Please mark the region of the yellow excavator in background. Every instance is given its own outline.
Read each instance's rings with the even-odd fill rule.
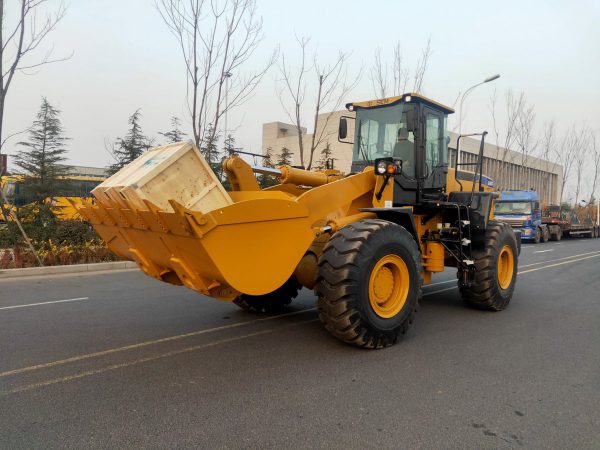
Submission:
[[[493,220],[494,184],[482,174],[483,132],[478,163],[472,171],[448,166],[447,116],[454,110],[417,94],[406,94],[398,97],[348,104],[347,108],[355,112],[355,118],[341,117],[338,139],[347,140],[350,120],[355,120],[353,138],[353,173],[344,175],[334,170],[314,172],[287,166],[276,169],[253,167],[235,154],[222,163],[232,189],[227,193],[193,144],[180,143],[151,150],[93,190],[96,201],[73,201],[74,205],[117,255],[136,262],[147,275],[175,285],[183,285],[216,299],[232,301],[246,310],[272,312],[289,304],[302,286],[315,290],[320,318],[329,332],[344,342],[369,349],[392,345],[409,328],[421,297],[423,285],[431,282],[432,274],[444,271],[446,267],[457,269],[459,293],[468,306],[494,311],[503,310],[511,301],[517,276],[519,239],[508,225]],[[278,176],[281,184],[265,189],[260,188],[255,175]]]

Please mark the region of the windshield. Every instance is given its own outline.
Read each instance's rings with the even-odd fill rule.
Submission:
[[[531,214],[531,202],[501,202],[495,202],[495,214],[512,214],[516,215]]]
[[[393,157],[414,161],[414,137],[412,132],[407,131],[406,111],[414,106],[401,103],[393,107],[366,109],[359,108],[356,113],[357,121],[353,161],[358,162],[367,161],[371,162],[378,158]]]

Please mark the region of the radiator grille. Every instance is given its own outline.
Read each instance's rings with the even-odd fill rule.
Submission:
[[[524,225],[524,221],[519,219],[501,219],[501,221],[507,223],[513,228],[522,228]]]

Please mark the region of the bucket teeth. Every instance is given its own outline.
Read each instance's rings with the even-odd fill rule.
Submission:
[[[182,205],[176,201],[171,199],[169,202],[175,213],[175,215],[179,220],[179,227],[185,234],[189,235],[193,235],[193,231],[190,226],[188,222],[188,218],[192,213]]]
[[[139,211],[141,215],[146,218],[147,222],[151,224],[151,229],[154,231],[167,233],[169,231],[166,222],[164,222],[159,214],[160,209],[155,205],[147,199],[142,199],[147,209]]]

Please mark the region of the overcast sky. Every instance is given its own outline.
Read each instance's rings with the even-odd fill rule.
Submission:
[[[586,122],[598,131],[600,126],[600,1],[532,1],[472,2],[376,0],[369,1],[305,0],[298,2],[275,0],[258,0],[259,11],[264,20],[264,41],[249,65],[260,66],[275,47],[279,46],[289,62],[298,56],[293,34],[310,37],[323,61],[334,58],[338,50],[352,50],[352,64],[357,68],[363,65],[367,73],[377,46],[391,56],[394,41],[400,41],[406,59],[413,67],[427,38],[431,37],[432,53],[424,87],[425,94],[450,106],[459,92],[491,74],[500,73],[502,77],[493,83],[481,86],[469,97],[463,131],[491,130],[489,98],[495,87],[501,97],[508,88],[525,92],[529,101],[536,106],[537,124],[554,118],[563,130],[576,122]],[[55,46],[55,55],[75,53],[69,61],[45,67],[33,76],[18,76],[9,94],[5,126],[6,135],[31,125],[43,95],[63,112],[61,118],[69,138],[69,156],[73,164],[106,166],[111,160],[104,146],[105,140],[124,135],[127,129],[127,118],[138,108],[142,108],[144,133],[153,137],[169,128],[169,118],[175,115],[185,119],[185,76],[178,48],[150,0],[72,0],[66,17],[47,42]],[[262,123],[287,119],[276,95],[277,70],[271,70],[253,98],[229,117],[230,127],[236,126],[237,145],[252,151],[260,151]],[[364,77],[347,101],[365,100],[375,97],[369,76]],[[14,11],[16,0],[7,0],[5,4],[9,17]],[[5,147],[9,154],[15,151],[14,140]]]

